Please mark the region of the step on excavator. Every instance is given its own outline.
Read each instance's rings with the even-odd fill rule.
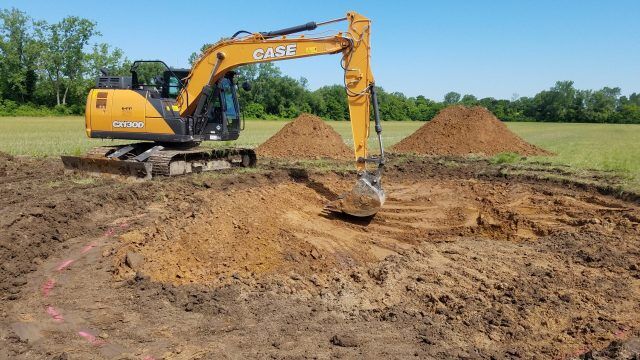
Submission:
[[[158,60],[133,62],[130,77],[110,76],[105,71],[97,80],[96,86],[89,91],[85,112],[86,135],[91,138],[134,140],[140,142],[117,146],[105,146],[92,149],[85,156],[63,156],[62,161],[67,169],[95,172],[130,175],[143,178],[181,175],[190,173],[224,169],[236,166],[247,167],[255,166],[257,160],[255,152],[248,148],[207,148],[199,146],[204,141],[235,141],[245,126],[238,100],[234,69],[242,65],[294,59],[329,54],[340,54],[353,138],[357,179],[353,189],[328,204],[325,209],[360,217],[372,216],[380,209],[386,199],[381,184],[384,156],[381,134],[382,130],[373,75],[370,66],[370,19],[350,11],[346,17],[317,23],[313,22],[280,30],[254,33],[242,30],[208,48],[197,60],[190,70],[169,68],[164,62]],[[328,36],[291,35],[342,21],[348,22],[347,30]],[[370,130],[370,105],[372,105],[379,150],[378,155],[369,155],[368,142]],[[147,81],[140,73],[140,68],[147,63],[154,63],[165,70],[152,81]],[[251,85],[243,82],[242,87],[248,91]]]

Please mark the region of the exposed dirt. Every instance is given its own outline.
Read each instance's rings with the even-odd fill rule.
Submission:
[[[415,158],[391,159],[384,179],[388,199],[383,210],[372,219],[359,220],[322,213],[322,205],[352,185],[353,174],[310,173],[302,169],[262,168],[258,172],[210,174],[139,182],[65,175],[55,160],[7,159],[17,170],[0,179],[1,279],[0,358],[33,359],[149,359],[288,358],[564,358],[581,357],[628,359],[640,354],[640,204],[601,194],[594,189],[502,177],[500,169],[483,162],[457,162]]]
[[[285,125],[282,129],[257,148],[256,151],[258,155],[276,158],[311,159],[349,159],[353,158],[353,151],[344,142],[339,134],[319,117],[309,114],[302,114],[294,120]]]
[[[448,107],[439,112],[433,119],[421,127],[408,137],[391,147],[391,152],[402,153],[409,153],[433,155],[457,155],[476,154],[493,155],[505,152],[514,152],[524,156],[543,155],[548,155],[552,153],[528,143],[513,133],[487,109],[482,107],[468,107],[457,105]]]
[[[15,172],[15,165],[16,161],[14,161],[15,159],[12,155],[2,152],[0,152],[0,177],[4,177],[10,175],[14,170]]]

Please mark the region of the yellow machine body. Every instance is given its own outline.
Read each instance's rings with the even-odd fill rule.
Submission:
[[[89,92],[85,114],[85,124],[87,136],[91,137],[92,131],[119,133],[124,131],[148,135],[151,138],[154,134],[167,135],[175,134],[165,120],[164,114],[158,111],[149,100],[149,90],[144,95],[132,90],[120,89],[93,89]],[[176,106],[167,102],[167,106]]]

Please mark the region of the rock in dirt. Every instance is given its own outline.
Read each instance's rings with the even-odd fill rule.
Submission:
[[[137,282],[146,281],[150,280],[150,276],[140,271],[137,271],[135,276],[134,279]]]
[[[337,334],[332,337],[330,341],[333,345],[343,347],[357,347],[361,344],[359,340],[355,335],[351,334]]]
[[[579,358],[584,359],[593,359],[597,360],[602,359],[640,359],[640,338],[636,337],[624,340],[620,340],[620,339],[612,341],[606,348],[598,351],[590,351],[584,354]]]
[[[308,114],[302,114],[294,120],[286,125],[278,132],[256,149],[257,155],[262,156],[277,158],[314,159],[351,159],[353,156],[353,152],[344,142],[340,135],[320,118],[316,116]]]
[[[510,131],[503,122],[498,119],[488,109],[481,107],[467,107],[458,105],[445,108],[441,111],[430,121],[421,127],[415,132],[390,148],[392,152],[401,153],[410,153],[432,155],[458,155],[475,154],[494,155],[499,153],[510,152],[517,153],[524,156],[551,155],[548,151],[528,143]]]
[[[125,264],[129,267],[134,270],[138,270],[142,265],[144,262],[144,256],[138,253],[134,252],[128,252],[126,255],[125,260]]]

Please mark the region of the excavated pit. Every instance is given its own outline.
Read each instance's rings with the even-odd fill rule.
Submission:
[[[639,352],[640,326],[640,206],[586,187],[504,176],[500,169],[480,160],[439,161],[428,158],[390,158],[385,176],[386,205],[372,220],[362,220],[322,213],[323,204],[351,186],[354,175],[328,171],[320,173],[271,165],[246,173],[201,174],[142,183],[103,179],[68,178],[59,164],[46,160],[6,158],[10,175],[3,177],[0,224],[5,240],[1,247],[0,358],[155,358],[409,358],[588,358],[597,351],[605,358],[622,359]]]
[[[202,196],[201,210],[185,214],[181,211],[158,224],[124,234],[121,239],[128,245],[119,249],[122,256],[133,250],[150,260],[138,270],[150,275],[152,280],[176,284],[198,284],[218,286],[240,278],[262,279],[282,275],[305,276],[346,272],[380,262],[390,255],[398,255],[424,243],[439,242],[456,242],[471,238],[487,247],[497,248],[515,242],[533,242],[559,234],[571,234],[579,229],[611,234],[616,228],[623,230],[622,219],[616,219],[616,214],[626,211],[627,207],[616,202],[590,196],[556,193],[551,196],[533,185],[523,184],[518,185],[473,179],[444,181],[430,179],[386,184],[388,199],[383,209],[372,220],[358,220],[322,212],[323,206],[332,195],[326,193],[327,189],[337,190],[348,188],[350,182],[337,175],[316,175],[305,180],[262,184],[241,190],[229,189],[223,194]],[[629,233],[637,229],[637,224],[627,221]],[[131,269],[121,263],[123,274]]]

